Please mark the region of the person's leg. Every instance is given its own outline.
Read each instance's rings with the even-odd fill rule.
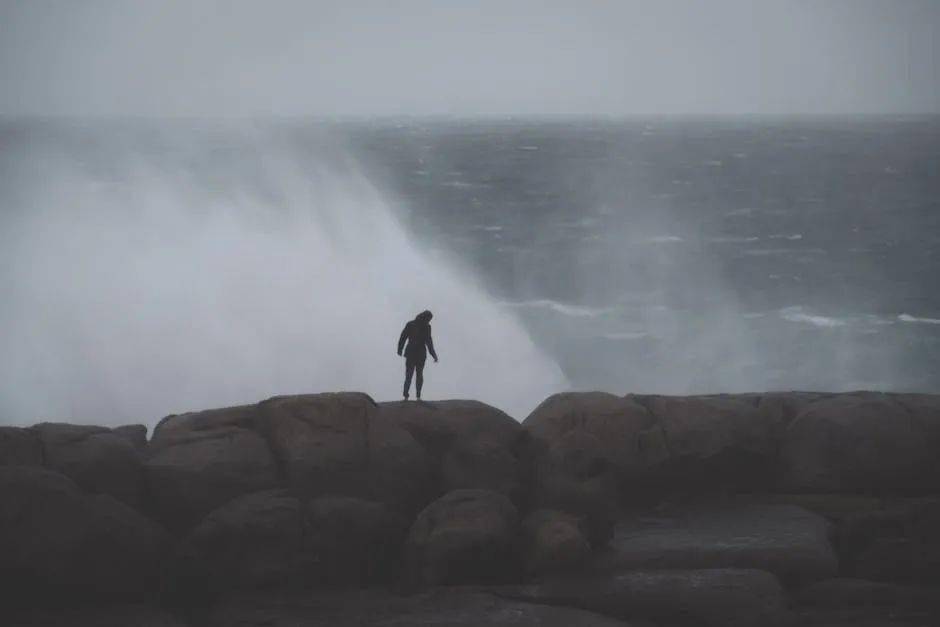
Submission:
[[[411,384],[412,374],[415,368],[414,364],[406,361],[406,370],[404,383],[403,390],[403,396],[406,401],[409,397],[409,391]],[[420,397],[420,386],[418,394]]]
[[[416,364],[416,398],[419,399],[421,398],[421,394],[423,383],[423,370],[424,364]]]

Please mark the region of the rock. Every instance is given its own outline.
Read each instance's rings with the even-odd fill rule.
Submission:
[[[155,449],[174,442],[177,437],[182,436],[185,440],[194,432],[208,431],[225,427],[238,427],[243,429],[254,430],[258,429],[258,405],[244,405],[191,412],[164,417],[154,429],[150,443],[150,447]]]
[[[330,495],[351,496],[374,500],[400,507],[405,511],[413,511],[425,501],[428,490],[427,460],[422,449],[410,434],[392,421],[382,419],[373,400],[360,392],[276,397],[263,402],[259,407],[265,431],[280,466],[284,469],[289,487],[299,494],[311,497]]]
[[[518,422],[497,408],[475,400],[444,400],[446,401],[388,402],[379,404],[382,414],[409,432],[414,438],[431,452],[440,451],[456,440],[484,441],[511,449],[521,434],[522,428]]]
[[[776,493],[775,493],[747,493],[735,495],[735,500],[742,503],[761,504],[795,505],[820,515],[833,522],[838,523],[854,515],[876,512],[884,509],[885,504],[883,499],[869,496],[849,494]]]
[[[520,470],[514,452],[523,428],[504,412],[478,401],[452,400],[429,402],[393,402],[380,404],[380,412],[383,418],[394,422],[410,433],[426,452],[437,487],[436,492],[443,493],[456,489],[475,488],[498,491],[516,500],[520,495]]]
[[[935,451],[931,450],[928,434],[921,423],[913,419],[910,412],[890,396],[876,393],[854,393],[834,396],[810,404],[787,428],[781,448],[782,484],[785,489],[811,492],[902,493],[911,494],[937,492],[940,477],[936,471]]]
[[[510,581],[518,574],[518,563],[513,544],[517,532],[518,516],[516,509],[506,496],[498,493],[482,490],[456,490],[431,503],[420,513],[410,529],[405,549],[405,558],[411,579],[420,584],[498,583]]]
[[[147,427],[142,424],[134,424],[121,426],[112,429],[112,433],[124,438],[131,443],[133,447],[141,452],[147,445]]]
[[[888,510],[878,510],[857,513],[844,518],[836,527],[835,540],[836,547],[839,553],[843,572],[852,573],[855,569],[855,561],[860,554],[878,540],[886,538],[902,538],[906,536],[908,526],[909,513],[900,508],[895,508]]]
[[[676,569],[626,572],[606,577],[565,578],[537,585],[508,588],[497,594],[535,603],[577,606],[592,611],[630,621],[648,619],[658,624],[699,625],[721,627],[764,625],[788,625],[790,618],[785,594],[778,580],[771,573],[750,569],[712,569],[690,570]]]
[[[767,392],[754,395],[755,405],[763,420],[773,425],[775,433],[778,439],[789,425],[809,404],[830,396],[831,394],[812,392],[790,391],[792,392]],[[749,395],[731,395],[732,399]]]
[[[225,591],[251,589],[273,584],[288,582],[302,571],[304,566],[302,508],[300,502],[283,491],[276,490],[251,494],[234,499],[207,515],[181,542],[175,551],[172,568],[164,586],[171,599],[184,602],[203,601]]]
[[[9,625],[19,627],[187,627],[187,623],[161,608],[143,605],[117,605],[113,606],[75,608],[59,610],[34,610],[17,612],[7,617]]]
[[[854,559],[854,574],[860,578],[878,581],[890,581],[940,584],[940,542],[922,542],[908,538],[882,538],[874,542]]]
[[[348,497],[321,497],[310,502],[306,508],[304,539],[304,550],[312,577],[317,582],[335,585],[339,584],[370,585],[389,581],[398,571],[401,559],[401,548],[408,530],[408,523],[404,518],[381,504]]]
[[[763,570],[773,573],[785,582],[803,582],[835,576],[837,569],[837,560],[828,539],[829,524],[822,518],[798,507],[786,505],[746,505],[728,504],[691,506],[661,513],[656,517],[635,517],[623,520],[618,524],[610,550],[593,561],[592,568],[600,572],[622,572],[627,570],[664,569],[742,568]]]
[[[804,605],[826,607],[850,607],[883,606],[898,608],[931,608],[940,609],[940,587],[909,586],[859,579],[835,578],[816,582],[799,590],[795,600]]]
[[[485,489],[501,493],[513,500],[518,500],[521,495],[520,471],[518,461],[509,449],[493,443],[482,441],[468,441],[456,444],[448,449],[441,460],[440,475],[440,489],[444,492],[460,489]]]
[[[617,512],[621,489],[634,497],[645,488],[638,485],[638,479],[650,465],[661,461],[665,454],[660,430],[647,410],[632,400],[598,392],[556,394],[545,400],[524,420],[525,437],[521,450],[527,472],[526,483],[530,486],[529,509],[545,508],[571,512],[584,518],[588,526],[591,542],[596,547],[604,545],[609,538]]]
[[[265,440],[257,434],[241,427],[225,426],[203,430],[181,431],[170,436],[165,430],[148,445],[147,458],[144,465],[152,502],[154,516],[174,531],[183,531],[199,521],[207,513],[236,497],[277,487],[277,471],[273,457]]]
[[[581,519],[568,513],[550,510],[539,510],[526,516],[521,525],[524,564],[526,572],[530,574],[539,574],[573,570],[582,565],[591,556],[591,547]]]
[[[32,466],[41,466],[43,462],[42,446],[38,436],[33,430],[24,428],[0,426],[0,466],[17,466],[21,465]]]
[[[529,458],[528,465],[531,473],[529,503],[531,508],[552,509],[572,513],[584,521],[590,542],[595,549],[605,546],[610,539],[618,512],[618,481],[617,470],[608,459],[600,453],[602,446],[597,436],[582,430],[574,430],[560,437],[545,450],[537,453]]]
[[[775,436],[779,429],[773,419],[761,413],[753,403],[729,396],[721,395],[680,397],[660,396],[645,397],[644,404],[662,430],[668,458],[654,465],[652,475],[665,483],[665,487],[697,492],[703,489],[767,487],[771,484],[777,446]]]
[[[0,468],[0,556],[0,577],[3,581],[8,606],[47,608],[68,603],[143,600],[154,596],[161,561],[170,543],[166,532],[128,506],[108,495],[86,495],[67,477],[46,469],[22,466]]]
[[[207,627],[327,627],[441,627],[478,627],[482,625],[497,627],[629,627],[627,623],[579,609],[546,606],[502,598],[489,594],[449,588],[444,588],[409,596],[398,596],[377,590],[357,591],[326,591],[289,595],[259,595],[234,597],[216,606],[208,616]]]
[[[645,432],[655,426],[654,418],[644,407],[630,399],[600,392],[572,393],[554,394],[544,401],[524,420],[523,425],[529,438],[545,450],[572,433],[581,432],[593,436],[596,440],[595,456],[606,461],[624,473],[646,468],[650,464],[649,453],[643,446]],[[655,451],[653,461],[659,461],[660,451]]]
[[[91,492],[108,494],[135,508],[140,508],[143,502],[144,478],[140,455],[133,445],[125,438],[104,427],[65,424],[61,423],[41,423],[33,428],[39,436],[43,447],[46,466],[69,477],[85,490]]]

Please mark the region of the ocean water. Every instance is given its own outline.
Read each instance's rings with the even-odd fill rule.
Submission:
[[[373,177],[397,195],[408,226],[432,247],[454,253],[481,275],[489,292],[519,315],[538,344],[550,352],[575,388],[682,393],[779,389],[940,391],[940,118],[812,118],[636,119],[621,121],[406,122],[395,125],[368,125],[351,131],[360,157],[373,168]]]
[[[549,393],[570,389],[674,393],[755,391],[780,389],[940,391],[940,118],[936,117],[697,118],[308,121],[3,120],[0,126],[0,422],[27,423],[40,419],[151,423],[168,413],[257,400],[275,394],[356,389],[382,400],[399,397],[401,371],[393,346],[404,321],[430,307],[441,364],[428,365],[427,398],[467,397],[492,402],[520,419]]]

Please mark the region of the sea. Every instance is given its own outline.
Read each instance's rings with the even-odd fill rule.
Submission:
[[[0,340],[0,420],[17,423],[45,419],[151,422],[169,412],[257,400],[276,393],[360,388],[382,401],[400,396],[400,372],[392,350],[403,322],[430,307],[441,364],[428,367],[426,397],[481,397],[521,418],[548,393],[570,390],[685,394],[800,389],[940,392],[940,116],[745,117],[280,119],[276,120],[75,120],[7,119],[0,121]]]
[[[349,132],[358,155],[399,199],[407,226],[430,246],[451,251],[479,273],[492,296],[516,312],[534,338],[559,364],[575,388],[674,393],[791,389],[830,390],[940,391],[940,117],[731,117],[727,118],[652,118],[588,120],[404,121],[364,125]]]

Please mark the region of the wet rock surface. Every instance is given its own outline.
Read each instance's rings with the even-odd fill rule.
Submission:
[[[940,564],[940,397],[915,394],[777,392],[684,397],[567,393],[548,398],[521,424],[495,408],[473,401],[376,403],[365,394],[345,393],[276,397],[260,403],[167,416],[148,439],[143,425],[116,427],[48,423],[0,429],[0,624],[29,625],[365,625],[636,625],[670,627],[693,625],[938,625]]]
[[[298,625],[309,627],[358,627],[366,625],[378,627],[420,627],[424,626],[477,627],[484,625],[523,627],[625,627],[632,624],[581,609],[550,606],[502,598],[495,595],[458,589],[437,589],[432,591],[408,596],[394,595],[379,591],[316,594],[290,597],[272,596],[233,600],[214,609],[209,616],[207,627],[292,627]]]
[[[828,538],[829,525],[823,518],[799,507],[788,505],[735,505],[705,504],[670,509],[649,515],[633,516],[620,521],[608,550],[599,554],[591,566],[595,570],[617,572],[627,570],[681,568],[748,568],[768,571],[785,581],[806,581],[834,576],[838,569],[837,559]]]
[[[163,439],[149,451],[144,465],[151,499],[151,509],[155,517],[174,531],[184,531],[197,523],[212,510],[238,496],[276,487],[278,482],[275,461],[265,440],[253,431],[238,426],[222,426],[217,428],[188,431]]]
[[[409,532],[405,547],[406,562],[410,581],[425,585],[504,582],[518,578],[518,557],[515,545],[519,522],[517,508],[503,495],[492,491],[464,489],[452,491],[432,503],[419,514]]]
[[[650,620],[656,623],[718,626],[785,625],[790,621],[786,595],[777,578],[767,572],[750,569],[667,569],[650,571],[636,570],[605,576],[590,575],[577,578],[558,579],[541,584],[496,590],[499,595],[531,602],[563,606],[574,606],[627,620]]]

